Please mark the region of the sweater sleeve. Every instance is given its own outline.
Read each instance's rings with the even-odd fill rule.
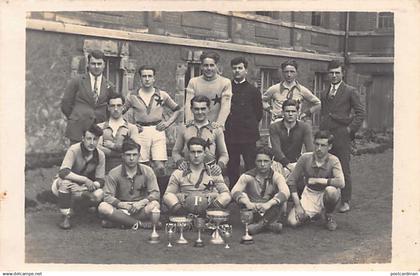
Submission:
[[[226,79],[225,78],[225,83],[223,87],[223,90],[221,94],[221,105],[219,113],[216,121],[221,125],[224,127],[227,118],[230,112],[231,106],[232,90],[232,86],[230,80]]]

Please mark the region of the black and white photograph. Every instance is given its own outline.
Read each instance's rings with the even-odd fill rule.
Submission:
[[[396,70],[399,30],[412,33],[418,41],[418,27],[398,25],[404,11],[396,11],[395,6],[332,10],[330,5],[301,9],[282,7],[276,1],[266,7],[250,0],[252,10],[241,10],[247,1],[233,2],[237,6],[203,5],[172,9],[148,7],[145,1],[140,8],[60,6],[21,9],[19,25],[24,36],[17,55],[21,64],[18,96],[0,96],[2,104],[20,101],[14,120],[20,120],[18,130],[2,134],[1,161],[17,171],[16,185],[3,175],[9,171],[2,170],[0,225],[11,225],[8,205],[14,197],[16,220],[21,222],[15,237],[22,248],[17,262],[32,267],[39,265],[131,265],[157,265],[165,269],[188,265],[207,265],[198,269],[223,269],[228,264],[239,270],[256,265],[275,265],[272,270],[281,270],[283,265],[320,265],[337,270],[350,270],[348,265],[360,266],[365,270],[375,270],[376,265],[386,270],[413,271],[419,270],[419,189],[415,182],[417,147],[402,149],[417,140],[419,88],[409,82],[416,80],[410,69]],[[0,235],[0,259],[13,248],[5,239],[13,237],[10,229]],[[404,249],[401,243],[410,247],[403,260],[395,251]],[[18,143],[22,156],[8,159]],[[13,119],[3,120],[2,124],[6,130]],[[20,184],[17,196],[9,187]],[[402,158],[400,150],[414,158]],[[3,94],[13,94],[8,85]],[[11,81],[2,77],[1,84]],[[397,80],[409,86],[400,87]]]

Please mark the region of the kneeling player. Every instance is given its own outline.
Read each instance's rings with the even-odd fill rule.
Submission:
[[[299,158],[295,168],[288,178],[287,182],[290,188],[294,205],[288,216],[288,221],[290,225],[297,226],[309,220],[317,215],[325,215],[325,224],[327,228],[332,231],[337,228],[337,224],[333,218],[332,214],[340,198],[340,191],[345,185],[343,173],[340,162],[336,156],[328,153],[331,148],[334,137],[327,131],[318,131],[314,137],[314,152],[306,153]],[[305,186],[300,200],[297,194],[296,189],[298,181],[303,181]]]
[[[188,158],[190,163],[188,171],[178,169],[173,172],[170,178],[168,186],[163,197],[163,201],[169,209],[169,213],[175,215],[183,215],[187,213],[194,213],[193,204],[188,204],[189,200],[185,200],[190,196],[198,196],[197,200],[203,197],[206,201],[203,207],[216,208],[225,208],[231,201],[229,190],[225,183],[222,175],[211,175],[210,170],[204,163],[205,151],[207,144],[204,139],[197,137],[193,137],[187,142]]]
[[[103,192],[102,188],[104,183],[105,169],[105,156],[103,152],[97,149],[98,140],[102,133],[102,129],[96,125],[94,123],[89,129],[85,131],[81,142],[71,145],[67,151],[59,171],[57,179],[53,182],[52,191],[58,198],[58,203],[60,211],[63,215],[64,219],[59,225],[62,229],[71,229],[70,218],[73,206],[76,200],[80,204],[87,206],[96,206],[103,198]]]
[[[256,167],[242,174],[233,188],[231,192],[234,200],[244,208],[254,211],[254,221],[256,222],[249,225],[249,230],[250,234],[257,234],[265,229],[276,233],[280,233],[282,229],[282,225],[279,221],[281,214],[281,206],[286,203],[290,195],[289,189],[283,176],[279,173],[272,170],[271,167],[274,154],[273,150],[268,147],[262,147],[257,149],[257,151],[255,163]]]
[[[144,221],[150,220],[151,211],[155,208],[160,208],[159,199],[160,193],[155,174],[150,167],[139,163],[140,153],[140,146],[130,138],[126,138],[123,143],[122,148],[122,155],[123,163],[111,170],[105,180],[105,185],[104,190],[105,194],[104,201],[99,205],[98,210],[106,219],[102,223],[104,227],[111,227],[116,224],[137,229],[138,227],[145,228],[150,228],[152,223]]]

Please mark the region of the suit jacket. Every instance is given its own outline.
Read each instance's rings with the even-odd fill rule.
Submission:
[[[330,87],[321,93],[321,124],[319,128],[329,130],[336,129],[340,127],[349,127],[353,134],[359,129],[363,122],[365,112],[363,104],[361,103],[359,95],[356,88],[342,82],[338,89],[334,98],[330,100],[329,93]],[[352,114],[352,110],[354,111],[354,115]]]
[[[104,76],[102,76],[102,81],[100,87],[100,91],[97,103],[95,103],[91,86],[90,77],[89,73],[72,79],[66,88],[61,103],[61,109],[68,121],[65,136],[72,140],[80,141],[85,130],[88,129],[93,122],[99,123],[104,122],[107,118],[107,102],[110,94],[114,92],[113,84],[106,80]]]

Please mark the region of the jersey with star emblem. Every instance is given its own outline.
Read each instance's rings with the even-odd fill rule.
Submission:
[[[230,111],[228,110],[227,114],[219,114],[221,111],[222,104],[229,104],[232,96],[232,88],[231,81],[223,76],[217,75],[216,79],[209,81],[206,80],[201,76],[193,78],[189,81],[187,89],[187,93],[192,93],[192,97],[198,95],[206,96],[212,101],[210,106],[210,110],[207,118],[211,121],[216,122],[219,117],[224,117],[223,122],[217,122],[224,125],[226,119]],[[185,111],[186,121],[189,121],[193,119],[193,116],[190,109],[190,105],[187,100],[185,107]],[[226,99],[227,101],[222,103],[222,98]]]

